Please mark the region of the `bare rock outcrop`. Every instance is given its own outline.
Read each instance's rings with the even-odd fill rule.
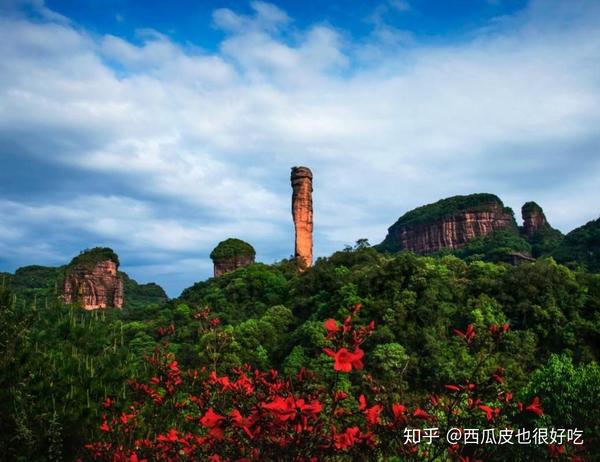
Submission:
[[[312,182],[313,176],[311,170],[306,167],[293,167],[291,171],[291,183],[293,191],[292,198],[292,212],[295,228],[295,257],[299,264],[300,268],[306,268],[311,266],[313,261],[313,225]]]
[[[231,272],[241,267],[247,266],[255,262],[255,249],[247,242],[234,238],[229,238],[219,243],[211,253],[210,256],[213,262],[214,270],[214,276],[217,277],[229,272]]]
[[[548,228],[549,226],[542,208],[536,202],[528,202],[523,205],[521,210],[523,222],[523,230],[527,237],[531,238],[540,230]]]
[[[420,254],[430,254],[445,249],[454,249],[462,246],[474,238],[487,235],[498,230],[506,229],[517,232],[517,227],[512,210],[504,206],[502,202],[497,196],[490,194],[474,194],[466,196],[454,196],[413,210],[405,214],[393,225],[388,229],[388,233],[384,241],[378,246],[380,250],[391,251],[408,250]]]
[[[124,303],[124,283],[118,272],[119,261],[117,255],[109,248],[95,248],[81,253],[78,257],[74,258],[71,263],[67,266],[63,288],[63,301],[68,304],[78,304],[87,310],[101,309],[111,307],[122,308]]]

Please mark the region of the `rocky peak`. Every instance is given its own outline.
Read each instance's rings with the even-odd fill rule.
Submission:
[[[81,305],[84,309],[91,310],[111,307],[122,308],[124,301],[123,281],[118,272],[119,262],[118,257],[111,249],[98,247],[83,252],[72,260],[70,264],[67,266],[63,288],[63,299],[65,303],[76,303]]]
[[[312,184],[313,175],[310,169],[306,167],[293,167],[291,171],[291,185],[293,190],[292,199],[292,212],[295,229],[295,258],[299,263],[301,268],[311,267],[313,259],[313,214],[312,193],[313,189]]]
[[[532,238],[539,230],[548,228],[549,226],[542,208],[536,202],[528,202],[523,205],[521,210],[523,222],[523,230],[528,238]]]
[[[388,229],[388,233],[384,241],[377,247],[381,250],[395,252],[401,250],[407,250],[422,254],[430,254],[443,249],[453,249],[461,247],[473,238],[487,235],[498,230],[509,230],[517,233],[517,227],[512,210],[504,205],[498,197],[492,194],[481,193],[462,196],[454,196],[415,209],[406,213],[393,225]]]
[[[247,266],[255,262],[255,250],[251,245],[244,241],[234,238],[229,238],[219,243],[213,250],[210,255],[214,266],[214,276],[217,277],[241,267]]]

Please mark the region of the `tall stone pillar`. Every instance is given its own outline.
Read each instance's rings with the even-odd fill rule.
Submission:
[[[313,175],[310,169],[306,167],[293,167],[291,171],[291,183],[293,191],[292,200],[292,212],[295,228],[295,257],[302,269],[312,266],[313,236],[312,238],[313,229],[312,182]]]

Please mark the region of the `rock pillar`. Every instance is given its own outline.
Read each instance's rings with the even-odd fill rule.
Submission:
[[[301,269],[311,267],[313,259],[312,253],[313,249],[313,228],[312,181],[313,176],[311,170],[306,167],[293,167],[291,173],[291,183],[293,191],[292,198],[292,212],[295,228],[295,257],[298,262]]]

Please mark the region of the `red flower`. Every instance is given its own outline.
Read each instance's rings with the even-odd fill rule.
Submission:
[[[218,377],[215,371],[212,371],[209,375],[209,379],[211,382],[220,384],[223,388],[225,390],[230,388],[231,386],[230,380],[228,376]]]
[[[130,419],[131,419],[136,416],[133,414],[128,414],[122,413],[119,419],[120,419],[120,422],[124,425],[126,425]]]
[[[367,422],[372,425],[375,425],[380,423],[380,419],[379,415],[382,410],[383,409],[381,405],[377,404],[375,404],[375,405],[365,410],[365,414]]]
[[[473,324],[469,324],[466,329],[465,332],[459,331],[461,330],[454,329],[454,333],[458,336],[465,340],[467,344],[470,344],[473,339],[476,335]]]
[[[540,406],[540,400],[538,396],[534,397],[532,403],[524,409],[526,410],[534,413],[539,416],[543,415],[543,410]]]
[[[432,416],[422,409],[418,408],[414,411],[413,415],[414,417],[423,419],[427,420],[432,418]]]
[[[334,444],[337,449],[346,449],[354,445],[358,438],[360,433],[359,427],[355,426],[346,429],[343,433],[335,434],[335,427],[334,430]]]
[[[315,415],[319,413],[323,408],[322,404],[318,400],[314,400],[309,403],[305,403],[305,399],[300,399],[295,402],[297,408],[304,414]]]
[[[337,322],[335,319],[329,319],[324,322],[324,326],[328,332],[329,334],[336,333],[339,329]]]
[[[355,348],[354,352],[349,352],[346,348],[342,348],[336,352],[326,348],[322,352],[335,359],[334,370],[342,372],[351,372],[352,368],[358,369],[362,369],[363,365],[362,360],[364,353],[360,348]]]
[[[509,329],[509,323],[505,323],[501,325],[492,324],[489,328],[490,333],[495,337],[500,337],[501,335],[506,333]]]
[[[177,442],[178,440],[178,433],[176,429],[172,429],[165,435],[158,435],[157,438],[158,441],[173,442]]]
[[[334,400],[336,401],[340,401],[345,399],[349,396],[346,392],[340,391],[335,391],[334,394]]]
[[[272,402],[268,403],[262,405],[263,408],[272,412],[277,415],[280,421],[285,421],[292,418],[296,415],[296,411],[294,408],[293,398],[290,397],[286,399],[278,395]]]
[[[213,411],[212,407],[207,410],[207,411],[204,415],[200,420],[200,423],[205,427],[211,429],[219,425],[219,423],[225,418],[218,414]]]
[[[405,413],[406,409],[404,405],[396,403],[392,403],[392,412],[394,416],[395,420],[404,420],[404,418],[403,414]]]
[[[495,408],[493,409],[486,405],[479,405],[478,407],[483,411],[484,411],[486,415],[486,419],[491,422],[495,416],[499,415],[500,411],[500,409],[499,408]]]
[[[460,387],[456,386],[457,385],[447,384],[449,385],[444,385],[445,388],[451,391],[453,391],[457,392],[461,390]]]
[[[367,405],[366,399],[363,393],[359,397],[358,402],[359,400],[359,410],[361,411],[365,409],[366,409]]]
[[[104,422],[100,425],[99,429],[102,431],[106,432],[110,432],[111,430],[111,429],[107,423],[108,422]]]

